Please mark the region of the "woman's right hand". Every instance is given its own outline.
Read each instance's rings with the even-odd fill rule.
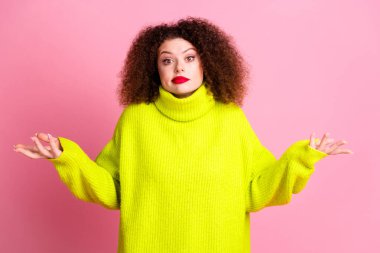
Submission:
[[[31,137],[35,145],[30,145],[18,144],[14,145],[14,150],[15,152],[19,152],[30,158],[35,159],[45,158],[46,159],[51,159],[58,158],[61,154],[63,150],[63,149],[60,143],[59,139],[54,137],[49,134],[41,133],[37,133],[35,136]],[[40,142],[43,141],[49,144],[48,146],[45,146]]]

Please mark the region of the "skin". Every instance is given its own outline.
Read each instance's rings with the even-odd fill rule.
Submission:
[[[32,159],[39,159],[43,158],[47,159],[52,158],[58,158],[63,151],[63,149],[59,141],[59,139],[54,137],[49,134],[41,133],[37,133],[33,136],[31,138],[35,145],[18,144],[14,145],[14,151],[19,152]],[[48,143],[48,146],[43,145]]]
[[[189,96],[200,87],[203,81],[203,70],[199,55],[195,47],[189,42],[181,38],[165,40],[158,49],[157,56],[157,66],[162,87],[167,91],[171,93],[178,98],[185,98]],[[172,79],[177,76],[183,76],[189,79],[186,83],[179,84],[172,83]]]
[[[185,98],[189,96],[200,87],[203,81],[203,70],[200,58],[194,46],[189,42],[180,38],[165,40],[160,46],[158,50],[158,55],[157,66],[160,77],[162,87],[173,95],[178,98]],[[45,133],[37,133],[31,138],[34,144],[32,145],[18,144],[14,145],[14,151],[22,154],[32,159],[45,159],[58,158],[63,151],[59,139]],[[329,137],[329,133],[325,133],[321,139],[315,137],[314,131],[310,136],[309,146],[313,148],[329,155],[348,154],[354,154],[351,150],[342,147],[348,142],[344,140],[334,141],[334,139]],[[176,76],[183,76],[191,80],[179,85],[175,85],[171,80]]]

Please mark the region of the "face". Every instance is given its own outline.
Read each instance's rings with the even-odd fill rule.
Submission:
[[[203,81],[203,70],[201,65],[200,58],[194,46],[189,41],[180,38],[166,40],[161,44],[158,50],[157,66],[162,87],[167,91],[171,93],[178,98],[184,98],[189,96],[200,87]]]

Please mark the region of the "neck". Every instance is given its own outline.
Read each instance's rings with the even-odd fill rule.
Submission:
[[[154,103],[158,110],[167,117],[173,120],[178,121],[191,121],[199,118],[205,115],[215,105],[215,101],[211,92],[207,88],[204,82],[200,87],[188,96],[180,98],[167,91],[161,86],[159,88],[159,96]]]

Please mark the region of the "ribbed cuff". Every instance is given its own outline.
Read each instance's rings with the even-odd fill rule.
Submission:
[[[48,159],[47,160],[54,164],[55,167],[61,179],[65,182],[67,182],[67,178],[73,169],[78,168],[79,164],[78,163],[78,157],[82,151],[80,147],[74,142],[66,138],[62,137],[56,137],[58,138],[63,149],[63,150],[60,156],[56,158],[52,158]]]
[[[70,140],[63,137],[56,137],[58,138],[63,149],[63,150],[60,156],[56,158],[50,158],[46,160],[48,160],[54,164],[59,164],[72,163],[75,158],[75,151],[79,150],[78,149],[78,145]]]
[[[296,142],[292,146],[294,149],[292,153],[292,156],[296,156],[298,158],[308,167],[313,167],[313,165],[319,161],[327,156],[328,156],[328,154],[314,148],[309,145],[310,140],[306,139],[305,140],[301,140]]]

